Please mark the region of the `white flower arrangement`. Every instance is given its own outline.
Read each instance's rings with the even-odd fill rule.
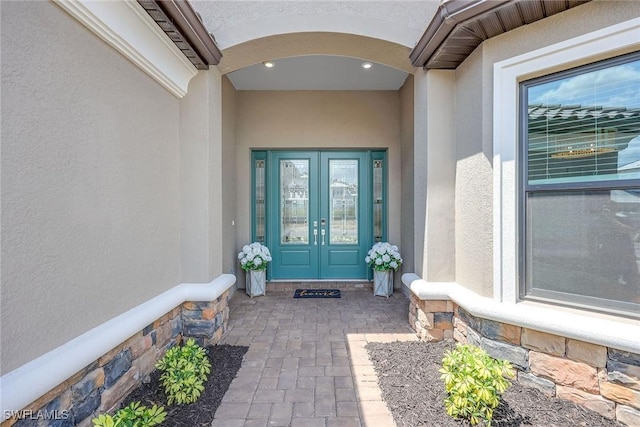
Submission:
[[[268,264],[272,259],[269,249],[265,246],[258,242],[254,242],[249,245],[243,246],[242,251],[237,255],[242,269],[247,271],[252,270],[266,270]]]
[[[391,245],[387,242],[378,242],[369,250],[368,254],[365,258],[366,263],[375,270],[381,271],[394,269],[393,270],[397,271],[403,261],[398,251],[398,247],[394,245]]]

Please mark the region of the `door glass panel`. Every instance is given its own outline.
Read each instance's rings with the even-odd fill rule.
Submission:
[[[255,160],[255,232],[256,240],[264,244],[265,242],[266,229],[265,180],[265,160],[261,159]]]
[[[339,160],[329,160],[329,177],[330,189],[329,193],[330,219],[330,244],[358,244],[358,159],[349,160],[345,159]]]
[[[305,159],[290,159],[288,160],[280,160],[280,177],[281,241],[282,244],[309,244],[309,160]]]
[[[383,238],[383,161],[377,159],[373,161],[373,207],[372,205],[373,213],[373,230],[375,242],[381,242]]]

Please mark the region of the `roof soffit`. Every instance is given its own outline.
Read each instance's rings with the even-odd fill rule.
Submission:
[[[217,65],[223,56],[215,41],[204,25],[200,17],[187,0],[137,0],[139,3],[195,67],[200,70],[206,70],[211,65]]]
[[[455,69],[478,46],[485,40],[590,1],[592,0],[450,0],[442,3],[423,35],[409,55],[413,66],[429,69]]]

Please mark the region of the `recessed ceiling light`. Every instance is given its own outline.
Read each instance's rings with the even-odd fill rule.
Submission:
[[[273,62],[269,61],[265,61],[264,60],[263,65],[268,68],[272,68],[276,65]]]
[[[370,69],[372,67],[372,63],[368,62],[363,62],[365,63],[362,63],[361,67],[364,69]]]

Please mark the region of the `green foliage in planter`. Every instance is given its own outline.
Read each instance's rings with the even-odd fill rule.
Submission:
[[[439,371],[444,382],[448,396],[445,400],[445,406],[448,414],[455,418],[463,418],[469,420],[473,426],[482,420],[490,427],[494,409],[498,406],[500,396],[511,384],[505,377],[514,378],[515,372],[508,361],[492,359],[483,349],[470,345],[459,345],[455,350],[447,351],[443,360],[443,366]]]
[[[112,416],[108,414],[103,414],[91,420],[95,427],[152,427],[160,424],[165,420],[166,414],[164,407],[155,405],[150,408],[141,405],[140,402],[133,402],[130,405],[119,410]]]
[[[167,395],[169,404],[184,404],[196,402],[204,389],[204,384],[207,379],[210,372],[211,366],[204,349],[195,343],[195,339],[189,339],[184,345],[174,347],[168,350],[163,358],[155,365],[158,370],[163,371],[160,379]]]

